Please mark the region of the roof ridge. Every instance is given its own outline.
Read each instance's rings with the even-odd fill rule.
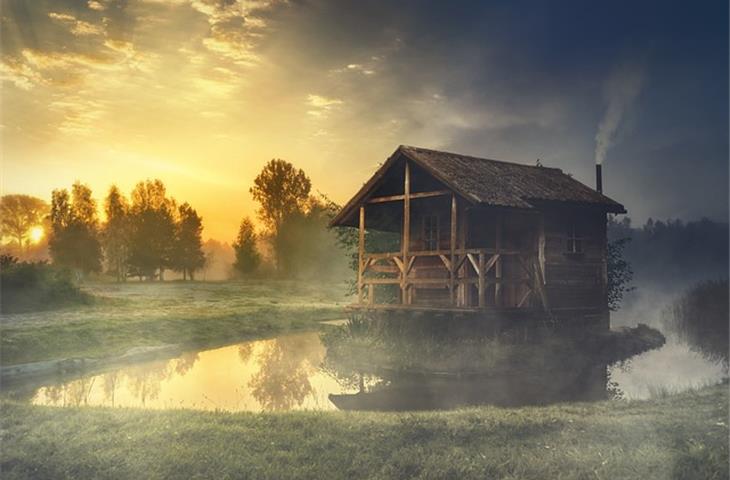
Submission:
[[[510,165],[514,165],[522,167],[537,168],[541,169],[554,170],[558,171],[562,173],[562,169],[555,167],[550,167],[539,165],[533,165],[503,160],[492,159],[457,153],[448,151],[431,149],[408,145],[399,145],[399,149],[401,148],[417,150],[442,154],[452,155],[481,161],[501,163]]]

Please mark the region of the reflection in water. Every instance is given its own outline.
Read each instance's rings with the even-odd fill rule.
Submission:
[[[78,406],[95,405],[151,408],[158,409],[179,407],[211,410],[250,411],[303,409],[325,410],[335,408],[327,398],[328,393],[339,393],[351,391],[342,387],[331,377],[318,369],[326,353],[316,332],[279,337],[275,339],[254,341],[207,351],[186,354],[176,359],[143,363],[103,374],[85,377],[64,384],[42,387],[33,396],[31,403],[60,406]]]
[[[447,375],[442,376],[432,375],[393,373],[384,375],[387,380],[369,389],[353,394],[332,394],[329,399],[342,410],[377,410],[392,411],[449,409],[487,404],[505,406],[541,405],[569,401],[592,401],[608,399],[606,366],[590,366],[576,372],[544,371],[510,375],[471,375],[467,376]]]
[[[314,388],[310,380],[322,359],[322,345],[318,342],[301,342],[295,337],[283,337],[266,344],[259,354],[258,361],[260,368],[248,383],[252,394],[261,405],[264,410],[287,410],[302,406],[305,399],[314,393]]]
[[[607,367],[607,363],[563,348],[538,349],[523,345],[516,347],[474,339],[452,346],[441,338],[430,343],[421,344],[372,338],[364,325],[354,332],[344,327],[330,330],[322,342],[318,333],[290,335],[182,355],[176,359],[143,363],[102,374],[86,376],[66,383],[39,388],[32,396],[32,403],[59,406],[80,406],[93,405],[152,408],[190,408],[210,410],[257,411],[352,409],[384,410],[444,409],[477,404],[517,405],[596,400],[615,397],[644,398],[663,392],[674,393],[683,389],[717,382],[727,374],[722,366],[713,364],[674,341],[657,350],[647,352],[617,366]]]

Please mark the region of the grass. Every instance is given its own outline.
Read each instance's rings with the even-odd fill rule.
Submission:
[[[315,285],[290,281],[258,281],[222,283],[189,282],[106,284],[100,283],[85,286],[84,290],[96,296],[92,304],[50,311],[2,315],[0,325],[0,364],[7,365],[70,357],[103,357],[121,354],[131,347],[167,344],[180,344],[192,347],[215,346],[255,337],[263,337],[281,332],[315,328],[318,321],[343,317],[344,285]]]
[[[297,412],[281,414],[260,414],[186,411],[147,411],[130,409],[37,407],[14,403],[2,403],[0,468],[4,479],[44,478],[194,478],[321,479],[384,478],[625,479],[722,479],[728,477],[728,388],[726,384],[664,398],[645,401],[618,401],[513,409],[486,407],[449,412],[421,413],[329,413]]]

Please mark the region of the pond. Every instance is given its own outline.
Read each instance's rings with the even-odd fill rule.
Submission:
[[[351,365],[341,370],[327,354],[327,349],[319,332],[286,335],[181,355],[177,358],[136,364],[104,373],[82,376],[72,381],[36,387],[22,395],[36,405],[136,407],[151,409],[187,408],[205,410],[248,411],[329,410],[341,409],[370,410],[398,410],[443,409],[482,404],[511,405],[540,404],[564,401],[587,401],[621,396],[625,398],[643,398],[662,393],[675,393],[686,389],[719,382],[726,373],[720,364],[709,362],[683,345],[669,341],[662,349],[646,352],[618,365],[594,364],[575,369],[547,370],[531,367],[530,372],[470,373],[454,375],[447,372],[395,371],[382,366],[374,371],[351,375]]]

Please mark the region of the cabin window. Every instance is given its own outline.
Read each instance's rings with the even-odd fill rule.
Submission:
[[[423,232],[424,250],[437,250],[439,247],[439,215],[425,215],[423,218]]]
[[[568,233],[566,247],[566,253],[571,254],[582,254],[584,250],[583,250],[585,238],[579,235],[579,231],[574,222],[569,228]]]

